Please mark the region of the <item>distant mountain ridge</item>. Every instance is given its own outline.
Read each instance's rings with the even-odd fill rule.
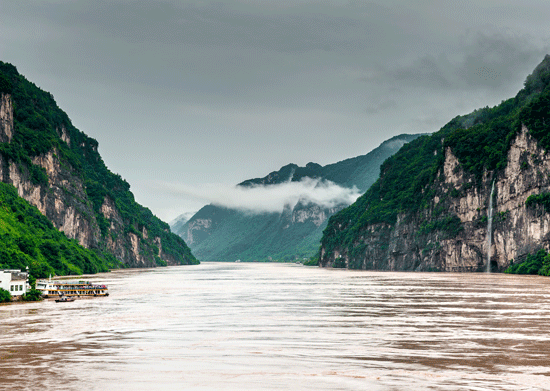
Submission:
[[[327,219],[348,204],[341,204],[326,208],[303,200],[293,207],[288,206],[280,213],[253,213],[207,204],[183,225],[175,223],[170,228],[185,240],[195,255],[203,261],[267,261],[271,260],[286,261],[312,257],[317,250]],[[248,179],[237,185],[242,187],[273,186],[289,182],[299,182],[306,178],[329,181],[346,188],[356,187],[362,193],[378,178],[380,164],[405,144],[415,139],[421,135],[402,134],[389,139],[367,154],[324,166],[311,162],[303,167],[291,163],[261,178]]]
[[[395,153],[405,144],[424,134],[401,134],[384,141],[381,145],[370,152],[364,155],[346,159],[342,161],[324,166],[311,162],[304,167],[300,167],[295,164],[289,164],[283,167],[278,171],[273,172],[262,178],[251,179],[241,182],[238,186],[263,185],[269,185],[281,183],[289,180],[298,181],[305,177],[325,179],[345,187],[357,187],[361,193],[365,191],[375,182],[379,175],[379,168],[383,161]]]

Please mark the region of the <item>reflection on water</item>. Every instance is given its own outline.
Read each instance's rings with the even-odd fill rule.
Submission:
[[[138,271],[118,271],[94,278],[109,285],[110,296],[65,303],[45,302],[0,306],[0,389],[87,390],[383,390],[550,390],[550,278],[477,274],[355,272],[301,267],[297,265],[205,263],[199,266],[177,267]]]

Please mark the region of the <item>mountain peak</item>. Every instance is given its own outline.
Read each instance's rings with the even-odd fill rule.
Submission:
[[[550,83],[550,55],[546,54],[544,58],[540,64],[536,66],[534,70],[526,79],[524,83],[524,88],[521,93],[526,95],[530,95],[534,93],[539,93],[543,91]]]
[[[393,137],[383,142],[380,146],[380,148],[386,148],[395,149],[396,151],[405,144],[411,141],[411,140],[423,135],[427,135],[430,133],[423,133],[421,134],[401,134]]]
[[[319,169],[323,167],[320,164],[312,162],[310,162],[306,164],[305,168],[310,169]]]

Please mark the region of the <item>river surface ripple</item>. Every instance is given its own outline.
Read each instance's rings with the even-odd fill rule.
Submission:
[[[110,297],[78,300],[71,303],[46,302],[0,306],[0,389],[15,390],[393,390],[550,390],[550,278],[493,274],[407,273],[328,270],[288,264],[204,263],[198,266],[171,267],[146,270],[124,270],[96,276],[90,279],[109,284]]]

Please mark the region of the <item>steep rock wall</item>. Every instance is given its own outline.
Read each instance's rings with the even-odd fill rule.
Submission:
[[[329,208],[325,208],[321,206],[313,204],[307,204],[309,205],[297,207],[293,209],[292,214],[290,218],[289,224],[295,224],[312,222],[316,227],[319,227],[325,223],[329,216],[344,208],[346,205],[341,205],[337,207]]]
[[[30,177],[29,168],[25,163],[17,163],[2,156],[0,160],[0,180],[15,186],[20,196],[39,209],[54,225],[68,237],[77,240],[83,247],[108,251],[123,264],[129,267],[156,267],[155,256],[170,265],[180,264],[173,256],[162,252],[161,237],[150,238],[146,235],[129,232],[114,203],[106,196],[101,211],[110,224],[107,235],[102,236],[92,205],[87,195],[82,180],[66,163],[59,160],[57,150],[53,150],[33,158],[31,163],[44,169],[48,179],[48,184],[34,184]],[[0,93],[0,142],[10,142],[14,133],[13,106],[10,94]],[[66,128],[58,129],[61,139],[69,145],[71,141]]]
[[[519,260],[540,247],[550,248],[550,215],[544,212],[543,207],[527,207],[525,201],[531,195],[550,191],[550,158],[524,126],[513,142],[508,153],[508,163],[502,174],[494,178],[485,175],[480,186],[474,186],[475,178],[463,170],[450,148],[446,149],[443,167],[439,174],[436,194],[429,208],[416,214],[406,214],[399,216],[395,225],[373,224],[365,227],[351,248],[338,247],[329,255],[321,248],[321,266],[384,270],[452,271],[457,272],[486,271],[489,250],[487,222],[491,186],[494,179],[492,244],[491,249],[491,271],[502,271],[509,266],[511,260]],[[426,229],[425,221],[438,221],[442,215],[459,217],[461,229],[458,233],[451,235],[444,231]]]
[[[11,95],[6,93],[0,92],[0,142],[10,142],[13,135],[13,107],[11,97]]]

